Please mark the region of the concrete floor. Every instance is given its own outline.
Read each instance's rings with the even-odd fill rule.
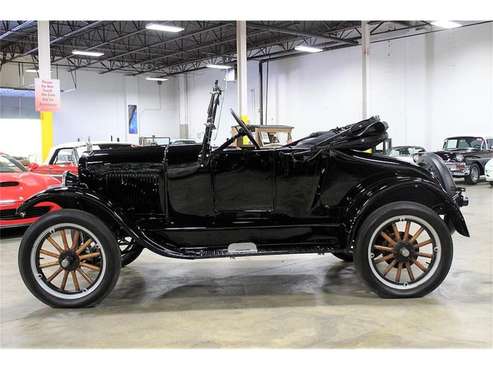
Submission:
[[[299,348],[409,347],[420,348],[455,347],[492,347],[493,297],[492,291],[493,189],[485,183],[466,188],[471,204],[463,210],[473,237],[469,238],[454,234],[455,252],[453,265],[448,277],[438,290],[424,298],[411,300],[383,300],[375,296],[358,280],[352,264],[344,263],[332,256],[289,256],[190,261],[168,259],[146,252],[133,264],[122,270],[119,282],[113,292],[97,308],[72,310],[51,309],[38,301],[24,287],[17,270],[17,251],[22,232],[4,234],[0,250],[0,281],[1,347],[57,348],[156,347],[194,348],[203,347],[276,347]]]

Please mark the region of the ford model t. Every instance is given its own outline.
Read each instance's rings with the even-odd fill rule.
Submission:
[[[232,111],[240,128],[235,135],[217,148],[211,147],[211,136],[221,92],[216,83],[211,96],[203,143],[195,145],[135,147],[111,150],[95,150],[80,157],[78,176],[66,173],[61,187],[49,189],[28,199],[17,211],[22,214],[41,202],[54,202],[64,209],[46,215],[28,229],[23,238],[19,253],[19,264],[22,277],[29,290],[43,302],[56,307],[78,307],[94,305],[110,292],[118,279],[121,267],[133,261],[144,248],[163,256],[186,259],[312,253],[331,253],[345,261],[354,261],[357,271],[370,288],[382,297],[420,297],[434,290],[445,278],[451,265],[453,250],[451,235],[455,230],[468,237],[468,230],[459,208],[468,203],[460,188],[456,188],[448,170],[433,154],[422,156],[420,166],[364,152],[387,138],[387,124],[376,117],[343,127],[317,133],[277,148],[261,148],[243,121]],[[254,147],[245,149],[230,146],[234,141],[246,135]]]

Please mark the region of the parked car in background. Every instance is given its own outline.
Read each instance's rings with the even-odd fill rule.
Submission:
[[[91,143],[77,142],[70,142],[55,146],[50,151],[47,159],[44,164],[40,165],[33,163],[28,166],[32,172],[61,178],[64,172],[68,171],[74,174],[78,174],[78,162],[83,153],[92,150],[102,150],[131,147],[133,144],[117,142],[95,142]]]
[[[170,145],[185,145],[198,144],[196,140],[188,138],[184,138],[182,139],[171,139]]]
[[[248,128],[260,147],[265,148],[273,148],[282,146],[292,142],[292,134],[293,126],[283,125],[264,125],[248,124]],[[241,137],[231,145],[240,148],[253,148],[253,144],[245,137]],[[231,127],[231,135],[234,136],[241,128],[240,126],[236,125]]]
[[[466,183],[472,185],[476,184],[480,181],[480,177],[485,174],[485,166],[488,161],[493,158],[493,138],[477,136],[457,136],[445,139],[443,145],[443,150],[436,152],[444,161],[454,177],[459,178],[464,178]]]
[[[490,159],[485,166],[485,176],[486,182],[487,180],[492,187],[493,187],[493,159]]]
[[[151,136],[143,136],[139,137],[139,145],[144,146],[169,145],[171,141],[170,137],[164,136],[157,136],[153,135]]]
[[[50,202],[44,202],[40,203],[23,215],[17,215],[16,210],[26,199],[38,193],[51,187],[60,186],[60,181],[52,177],[29,172],[21,163],[12,157],[4,153],[0,153],[0,228],[6,228],[24,226],[31,224],[44,214],[61,208],[55,204]]]
[[[414,158],[414,154],[422,153],[426,152],[425,148],[418,146],[395,146],[390,149],[387,153],[387,155],[403,161],[415,164]]]

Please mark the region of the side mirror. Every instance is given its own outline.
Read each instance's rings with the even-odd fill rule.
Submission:
[[[27,166],[30,171],[33,171],[35,170],[40,166],[36,163],[29,163],[29,165]]]

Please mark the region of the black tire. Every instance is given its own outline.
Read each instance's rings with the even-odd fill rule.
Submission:
[[[478,183],[480,179],[480,169],[478,165],[473,163],[470,167],[470,170],[469,175],[464,177],[465,183],[469,185],[474,185]]]
[[[332,253],[334,256],[346,262],[353,262],[354,258],[352,253],[336,252],[337,253]]]
[[[133,243],[132,243],[128,245],[126,245],[122,250],[120,247],[121,253],[121,267],[124,267],[128,265],[133,262],[139,257],[143,250],[143,248]]]
[[[432,210],[424,205],[412,202],[394,202],[381,207],[370,214],[365,220],[358,231],[354,256],[356,268],[363,281],[382,298],[412,298],[421,297],[431,292],[438,287],[447,275],[451,265],[453,254],[453,245],[449,230],[442,219]],[[400,283],[401,273],[396,281],[388,281],[386,277],[378,272],[377,258],[384,259],[379,256],[373,256],[372,248],[376,247],[375,243],[381,235],[381,230],[385,230],[383,225],[399,222],[403,223],[412,220],[420,225],[425,225],[425,231],[433,241],[431,245],[434,258],[428,265],[427,274],[423,272],[423,278],[418,277],[415,281],[414,273],[405,271],[409,281]],[[386,270],[393,261],[390,259],[382,265]],[[421,252],[417,244],[411,244],[412,249]],[[400,245],[396,244],[391,248],[396,249]],[[400,232],[399,240],[404,238]],[[405,258],[396,254],[396,258]],[[409,263],[415,265],[415,261]],[[419,265],[424,265],[421,261]],[[394,276],[398,276],[396,271]],[[418,267],[417,263],[414,268]]]
[[[113,235],[107,226],[99,219],[92,214],[83,211],[71,209],[64,209],[43,216],[40,220],[30,226],[23,236],[18,255],[18,263],[21,276],[26,286],[36,298],[48,305],[60,308],[76,308],[87,307],[95,305],[105,298],[113,289],[118,279],[120,271],[120,251]],[[46,241],[45,237],[54,235],[51,230],[67,226],[87,231],[94,236],[94,242],[101,257],[98,261],[100,269],[95,282],[86,289],[70,293],[65,288],[53,287],[42,273],[40,266],[36,265],[36,257]],[[77,275],[78,270],[73,272],[83,281],[81,275]],[[75,285],[75,278],[71,276]],[[63,268],[61,262],[59,268]],[[91,261],[87,259],[83,262]]]

